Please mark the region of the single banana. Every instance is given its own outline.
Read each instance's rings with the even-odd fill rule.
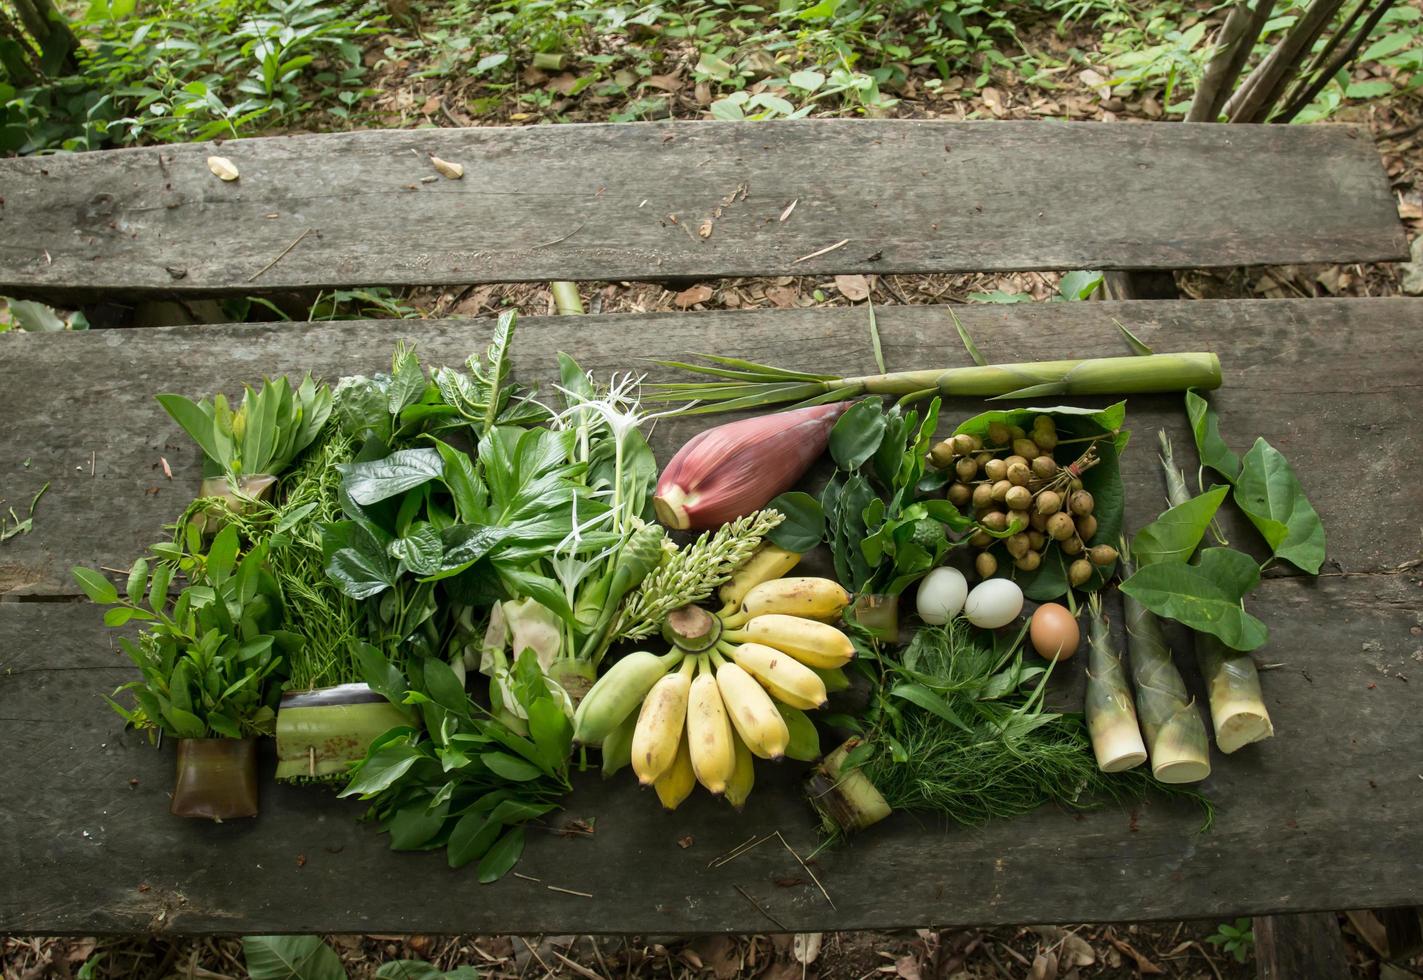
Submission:
[[[638,650],[623,657],[598,679],[584,697],[574,717],[575,727],[574,742],[581,745],[597,746],[642,703],[650,690],[683,655],[677,650],[662,656]]]
[[[662,677],[647,695],[636,721],[631,743],[631,760],[634,771],[643,785],[651,784],[674,763],[677,750],[685,725],[692,671],[697,661],[688,658],[680,671]]]
[[[725,605],[724,612],[733,612],[741,608],[742,601],[749,591],[761,583],[781,577],[791,570],[800,560],[802,554],[781,548],[768,542],[762,544],[719,590],[719,596]]]
[[[725,791],[725,798],[738,812],[742,809],[753,788],[755,777],[754,764],[755,760],[751,751],[741,739],[733,731],[733,741],[735,753],[735,769]]]
[[[728,645],[722,648],[735,662],[751,674],[778,700],[794,708],[812,710],[821,706],[827,698],[826,685],[816,673],[789,655],[766,645],[757,643],[744,643],[734,646]]]
[[[768,645],[791,655],[809,667],[818,668],[833,668],[842,666],[854,657],[854,648],[848,636],[834,626],[783,614],[768,614],[749,620],[741,629],[724,633],[726,639],[736,642],[754,642]]]
[[[716,681],[728,715],[740,739],[753,754],[761,758],[775,760],[783,757],[790,738],[788,729],[771,698],[751,674],[734,662],[723,661],[717,666]]]
[[[664,808],[674,811],[691,793],[696,784],[696,780],[690,757],[688,739],[680,736],[672,765],[654,782],[653,786]]]
[[[830,579],[813,577],[793,577],[775,579],[761,583],[750,590],[742,600],[742,611],[749,619],[768,614],[781,614],[824,620],[839,616],[852,600],[850,594],[837,583]]]
[[[803,711],[780,704],[776,704],[777,709],[787,726],[790,735],[785,756],[797,761],[812,762],[821,756],[818,732],[812,720]]]
[[[692,765],[698,781],[714,795],[722,794],[735,769],[735,755],[732,740],[732,728],[715,678],[703,661],[702,672],[691,684],[687,715],[687,737]]]
[[[624,721],[604,738],[601,748],[602,763],[601,770],[604,778],[610,777],[630,764],[633,735],[638,715],[630,714]]]

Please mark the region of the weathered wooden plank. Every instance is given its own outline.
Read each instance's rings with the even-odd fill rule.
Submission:
[[[1200,834],[1198,809],[1158,800],[1127,810],[1113,807],[1080,817],[1054,808],[976,829],[939,826],[935,820],[898,815],[848,845],[821,852],[814,867],[837,907],[832,908],[776,841],[715,869],[708,864],[754,835],[779,830],[802,856],[819,843],[811,812],[798,793],[803,766],[760,766],[756,791],[743,815],[700,792],[670,816],[626,774],[607,783],[592,774],[579,778],[566,815],[594,823],[593,838],[532,834],[519,877],[480,887],[472,870],[449,871],[440,856],[391,853],[375,828],[356,822],[361,806],[314,789],[273,786],[271,758],[264,762],[263,813],[256,821],[214,826],[167,816],[173,749],[153,751],[102,704],[97,696],[125,677],[96,607],[61,603],[0,603],[0,739],[11,761],[0,819],[0,930],[7,933],[140,931],[252,933],[276,931],[678,933],[776,928],[735,891],[739,885],[788,930],[1203,917],[1414,903],[1423,900],[1423,854],[1415,845],[1423,802],[1417,790],[1423,723],[1416,663],[1422,593],[1414,575],[1396,574],[1271,579],[1251,604],[1273,632],[1262,658],[1282,665],[1261,675],[1278,737],[1215,761],[1206,790],[1220,807],[1214,829]],[[592,893],[593,900],[547,891],[547,884]]]
[[[34,531],[0,546],[0,594],[75,595],[67,570],[76,563],[124,568],[178,515],[197,484],[198,451],[152,399],[155,392],[232,393],[265,375],[309,369],[326,378],[382,368],[397,338],[414,340],[428,364],[457,363],[487,343],[489,320],[207,327],[0,336],[0,369],[15,383],[0,387],[0,485],[7,502],[22,511],[36,489],[51,484],[35,516]],[[1416,514],[1423,512],[1423,482],[1410,478],[1423,414],[1423,302],[1410,300],[1278,301],[1259,300],[959,307],[961,318],[988,356],[1002,360],[1124,353],[1111,319],[1118,318],[1159,350],[1215,350],[1221,355],[1226,385],[1215,396],[1226,436],[1240,452],[1262,434],[1291,459],[1326,525],[1332,566],[1353,571],[1385,571],[1419,556]],[[556,378],[555,351],[570,350],[599,375],[650,365],[642,359],[712,350],[815,370],[872,371],[863,311],[845,309],[527,319],[519,327],[514,370],[525,380]],[[1130,526],[1147,522],[1161,509],[1164,491],[1156,460],[1156,428],[1167,428],[1189,470],[1195,457],[1178,396],[1131,398],[1129,420],[1137,435],[1124,460]],[[946,310],[932,307],[891,307],[878,311],[888,365],[899,369],[967,363]],[[708,420],[665,420],[656,428],[654,447],[662,461]],[[1231,513],[1225,530],[1237,545],[1259,547],[1258,534]],[[950,400],[943,413],[946,425],[984,408],[980,400]],[[162,458],[172,467],[174,481],[163,478]]]
[[[1316,912],[1295,915],[1256,917],[1253,922],[1258,980],[1294,980],[1301,977],[1309,977],[1315,980],[1348,980],[1352,976],[1336,912]]]
[[[0,292],[74,287],[95,294],[246,292],[317,286],[700,276],[1098,268],[1129,269],[1405,259],[1408,249],[1376,151],[1365,130],[1348,126],[1109,125],[1002,122],[801,120],[741,125],[702,122],[369,132],[271,138],[0,161]],[[224,183],[210,173],[204,159],[215,152],[233,160],[242,178]],[[463,180],[434,179],[430,153],[465,166]],[[1107,174],[1114,185],[1111,201],[1091,192]]]

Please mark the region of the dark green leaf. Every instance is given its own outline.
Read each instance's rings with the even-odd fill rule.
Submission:
[[[387,395],[387,410],[390,415],[397,416],[407,407],[420,400],[426,388],[426,378],[413,349],[407,347],[402,343],[397,348],[393,358],[392,369]]]
[[[404,536],[393,541],[387,547],[387,553],[402,563],[405,569],[418,576],[430,575],[440,569],[444,551],[441,534],[428,522],[418,521],[411,525]]]
[[[905,700],[933,714],[943,720],[965,731],[970,731],[969,727],[952,711],[944,697],[919,684],[900,682],[893,687],[890,692],[891,696]]]
[[[383,552],[368,549],[343,548],[332,554],[325,565],[325,572],[344,594],[356,599],[364,599],[378,594],[393,586],[397,579],[395,563]]]
[[[118,594],[117,589],[106,577],[95,571],[81,566],[77,566],[72,569],[72,574],[88,598],[93,602],[104,605],[109,605],[118,602]]]
[[[1226,548],[1209,548],[1201,551],[1199,563],[1161,562],[1141,568],[1120,585],[1121,590],[1161,617],[1173,619],[1192,629],[1213,635],[1233,649],[1247,651],[1261,646],[1268,636],[1265,624],[1243,610],[1240,600],[1259,582],[1259,568],[1248,555]]]
[[[244,959],[250,980],[345,980],[346,973],[336,952],[326,945],[319,936],[274,936],[248,936],[243,938]]]
[[[442,828],[448,816],[448,801],[430,810],[422,799],[402,807],[389,822],[390,845],[393,850],[415,850],[427,847]]]
[[[480,883],[490,883],[502,877],[516,864],[522,853],[525,837],[524,830],[521,826],[510,829],[494,844],[480,861],[478,879]]]
[[[815,498],[803,492],[793,491],[782,494],[770,501],[766,508],[778,511],[786,518],[768,536],[770,541],[777,546],[790,551],[806,553],[820,543],[825,529],[825,514]]]
[[[343,474],[343,489],[355,503],[365,506],[387,499],[441,477],[443,470],[443,459],[435,449],[421,448],[395,451],[384,459],[338,465]]]
[[[525,782],[539,778],[544,774],[540,768],[522,759],[500,752],[489,752],[481,755],[481,759],[490,770],[502,778],[515,782]]]
[[[340,797],[355,796],[370,796],[388,788],[400,779],[423,755],[414,747],[403,742],[386,746],[371,754],[363,763],[350,782],[340,793]]]
[[[452,829],[447,845],[447,858],[450,868],[458,868],[482,857],[492,845],[503,829],[503,824],[489,819],[488,813],[473,811],[463,815]]]
[[[1265,538],[1275,555],[1312,574],[1317,574],[1325,558],[1325,532],[1320,518],[1308,500],[1296,475],[1287,459],[1261,437],[1246,455],[1234,490],[1234,499]]]
[[[1131,555],[1139,568],[1160,561],[1188,561],[1196,550],[1229,488],[1223,485],[1214,488],[1164,512],[1155,521],[1139,530],[1132,540]]]
[[[839,468],[846,471],[855,471],[872,456],[879,447],[884,436],[886,427],[886,417],[878,399],[865,399],[855,403],[837,420],[830,432],[829,447],[832,456]]]
[[[138,604],[142,602],[148,583],[148,562],[141,557],[133,563],[126,584],[126,593],[131,603]]]
[[[434,657],[423,660],[423,672],[424,692],[438,704],[457,715],[466,716],[470,715],[470,702],[464,686],[455,672],[445,661]]]
[[[204,564],[205,576],[215,585],[222,585],[230,576],[235,566],[239,548],[239,540],[236,526],[229,524],[222,529],[213,540]]]
[[[1233,483],[1238,479],[1242,465],[1240,457],[1231,451],[1220,435],[1218,417],[1207,401],[1193,390],[1185,392],[1185,404],[1201,463],[1214,470]]]

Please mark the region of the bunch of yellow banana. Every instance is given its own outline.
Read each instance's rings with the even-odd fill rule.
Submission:
[[[753,758],[813,760],[819,756],[818,733],[805,711],[820,707],[827,699],[827,685],[837,690],[847,683],[841,669],[855,654],[849,637],[833,625],[850,601],[850,595],[834,581],[822,578],[783,578],[801,556],[766,544],[720,589],[724,607],[715,615],[691,606],[670,615],[663,635],[675,646],[667,655],[636,652],[618,661],[588,692],[575,715],[575,741],[602,747],[605,776],[630,764],[642,784],[653,786],[665,808],[676,809],[698,783],[740,809],[754,785]]]

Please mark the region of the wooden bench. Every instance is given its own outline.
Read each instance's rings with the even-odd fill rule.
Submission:
[[[579,776],[567,815],[591,822],[593,835],[538,835],[514,876],[488,887],[434,857],[391,853],[353,801],[267,781],[259,820],[212,826],[166,816],[172,760],[120,725],[98,697],[129,675],[97,608],[76,600],[71,565],[126,567],[190,499],[199,455],[152,399],[156,391],[229,392],[264,375],[311,370],[326,378],[380,369],[398,337],[416,342],[426,363],[457,362],[486,342],[488,320],[225,325],[0,336],[0,482],[11,505],[49,484],[30,533],[0,544],[0,614],[0,732],[8,773],[0,815],[0,932],[435,932],[682,933],[1186,918],[1416,904],[1423,900],[1420,623],[1418,434],[1423,423],[1423,302],[1397,299],[1069,303],[955,308],[990,359],[1122,354],[1113,316],[1159,350],[1217,350],[1226,384],[1214,397],[1226,438],[1238,448],[1263,434],[1292,460],[1329,532],[1329,563],[1316,580],[1274,568],[1251,603],[1271,630],[1264,687],[1278,737],[1217,761],[1205,788],[1220,809],[1214,829],[1198,834],[1199,811],[1159,800],[1077,816],[1053,808],[969,830],[904,813],[815,861],[832,905],[778,842],[716,868],[711,862],[754,836],[778,831],[803,855],[819,841],[795,765],[765,770],[744,815],[699,794],[670,816],[626,780]],[[1133,270],[1404,258],[1406,244],[1368,134],[1348,127],[804,121],[395,132],[281,138],[0,161],[0,293],[80,300],[229,294],[342,285],[1081,268]],[[862,308],[529,318],[520,323],[515,370],[524,380],[550,379],[560,348],[599,374],[693,351],[718,351],[812,369],[867,370],[873,365]],[[1129,527],[1151,520],[1163,501],[1152,430],[1191,446],[1179,397],[1132,397],[1128,422],[1138,435],[1123,461]],[[949,315],[933,305],[878,308],[885,357],[892,369],[963,362]],[[705,422],[662,423],[654,441],[661,460]],[[465,166],[463,180],[427,182],[430,153]],[[1236,546],[1258,550],[1258,535],[1231,513],[1223,529]],[[203,161],[217,151],[237,164],[241,180],[222,184]],[[944,418],[963,418],[982,404],[951,399]]]

